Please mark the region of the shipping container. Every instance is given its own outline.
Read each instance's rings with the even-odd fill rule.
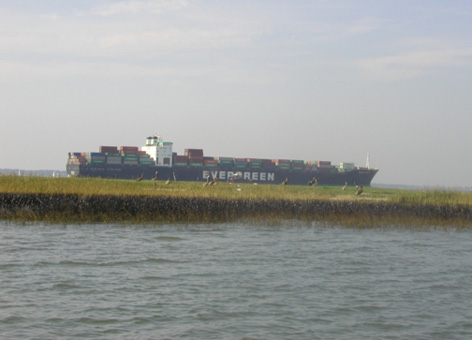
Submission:
[[[355,166],[354,163],[351,163],[341,162],[339,167],[340,169],[349,170],[353,170]]]
[[[121,153],[137,153],[139,150],[139,148],[134,146],[120,146],[120,149]]]
[[[235,167],[247,167],[247,162],[240,161],[236,161],[236,159],[234,163]]]
[[[116,146],[100,146],[99,148],[99,152],[102,153],[118,153],[118,147]]]
[[[273,160],[267,159],[263,159],[262,162],[263,165],[267,165],[271,166],[276,164],[275,163]]]
[[[254,169],[258,169],[262,168],[262,163],[256,163],[250,162],[252,163],[248,163],[250,168]]]
[[[183,162],[187,163],[188,159],[188,156],[179,155],[175,155],[174,158],[174,162],[183,163]]]
[[[120,158],[118,159],[107,159],[106,163],[109,164],[122,164],[122,159]]]
[[[155,165],[155,162],[146,160],[140,160],[139,163],[141,165]]]
[[[185,149],[184,151],[184,155],[189,156],[198,156],[203,157],[203,149]]]
[[[205,161],[204,159],[204,164],[212,164],[217,165],[220,163],[216,160],[212,159],[206,159]]]
[[[219,162],[218,160],[219,164],[223,165],[227,165],[232,166],[234,164],[233,161],[234,160],[219,160]]]

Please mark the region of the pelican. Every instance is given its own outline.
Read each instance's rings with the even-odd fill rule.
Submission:
[[[168,184],[172,183],[172,179],[170,178],[168,178],[164,184],[166,185],[170,185]]]
[[[357,195],[361,195],[363,191],[363,185],[361,185],[357,190],[355,194]]]
[[[288,178],[287,178],[280,184],[284,186],[287,185],[288,181]]]
[[[203,186],[206,187],[210,185],[211,181],[210,180],[210,176],[207,176],[207,179]]]
[[[343,192],[345,190],[348,185],[348,182],[346,181],[344,186],[342,188]]]
[[[136,181],[141,181],[144,177],[144,172],[142,175],[137,178],[136,177]]]
[[[154,185],[154,187],[157,187],[158,174],[158,170],[157,172],[156,170],[155,175],[151,180],[153,181]]]

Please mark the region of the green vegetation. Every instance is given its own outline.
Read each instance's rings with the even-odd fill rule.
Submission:
[[[232,184],[221,182],[217,185],[207,187],[201,182],[174,182],[166,186],[163,181],[153,182],[148,180],[139,182],[128,180],[120,180],[93,178],[61,178],[10,176],[0,176],[0,193],[67,194],[75,194],[84,196],[103,195],[128,196],[188,197],[232,199],[267,200],[275,199],[294,200],[335,200],[378,201],[405,204],[472,205],[472,193],[441,190],[432,190],[416,191],[368,187],[364,187],[362,195],[356,195],[356,187],[350,186],[343,190],[336,186],[320,186],[316,187],[302,186],[258,185],[248,184]]]
[[[66,223],[71,222],[210,222],[244,220],[278,221],[285,219],[315,220],[336,223],[377,226],[382,224],[457,225],[469,227],[472,223],[472,193],[447,191],[448,190],[417,191],[364,187],[362,194],[356,196],[356,188],[351,186],[343,190],[339,187],[324,187],[236,184],[222,183],[208,187],[201,182],[173,182],[167,185],[163,182],[119,180],[92,178],[54,178],[11,176],[0,176],[0,220],[46,221]]]

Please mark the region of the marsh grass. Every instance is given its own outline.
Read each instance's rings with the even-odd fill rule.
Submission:
[[[382,201],[403,204],[472,205],[472,193],[443,190],[429,190],[417,191],[369,187],[365,187],[361,196],[355,195],[356,190],[352,185],[343,191],[339,186],[320,186],[316,187],[300,186],[261,185],[247,184],[231,184],[223,182],[216,186],[206,187],[200,182],[174,182],[166,186],[163,181],[154,182],[92,178],[57,178],[2,175],[0,179],[0,193],[30,193],[53,194],[75,194],[83,196],[101,195],[134,196],[198,197],[207,198],[264,200],[273,199],[300,200],[341,200],[364,201]]]
[[[0,176],[0,220],[36,220],[60,222],[106,222],[127,221],[136,223],[159,222],[217,222],[244,219],[272,221],[288,219],[328,221],[348,225],[369,226],[390,224],[439,225],[456,225],[470,226],[472,218],[471,208],[472,194],[442,190],[424,191],[411,191],[370,187],[364,187],[363,195],[355,195],[356,188],[350,187],[343,191],[340,187],[324,187],[237,184],[221,183],[207,188],[200,182],[174,182],[167,186],[163,182],[119,180],[92,178],[56,178],[13,176]]]

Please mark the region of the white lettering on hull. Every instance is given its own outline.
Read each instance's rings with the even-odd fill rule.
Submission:
[[[215,179],[217,176],[221,180],[229,180],[236,176],[245,180],[259,182],[271,182],[275,181],[275,173],[259,172],[243,172],[225,171],[221,170],[219,171],[215,171],[203,170],[203,179],[206,179],[208,177]]]

